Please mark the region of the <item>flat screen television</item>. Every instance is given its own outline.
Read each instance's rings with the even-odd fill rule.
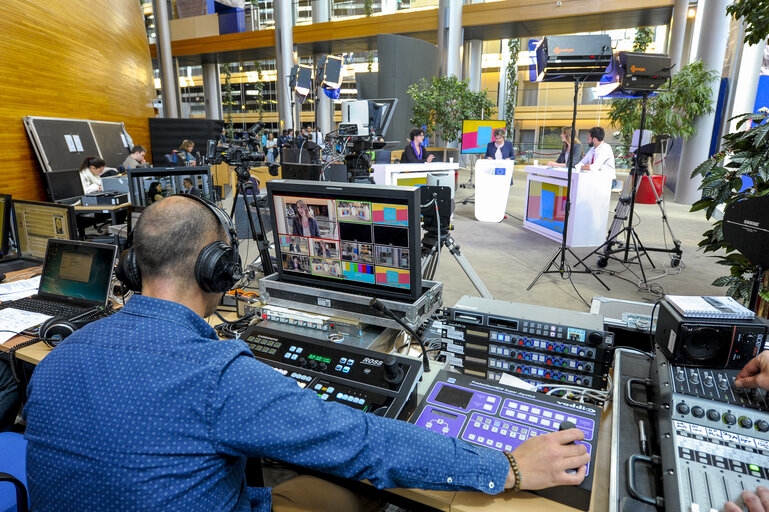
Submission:
[[[211,201],[215,201],[213,194],[213,185],[209,166],[200,166],[198,167],[171,167],[133,168],[127,170],[131,202],[134,207],[143,208],[162,198],[181,193],[187,193],[188,188],[195,195]]]
[[[463,120],[462,128],[461,149],[461,154],[485,154],[488,143],[494,141],[493,131],[498,128],[506,129],[506,121],[502,120]]]
[[[290,180],[273,180],[267,183],[268,201],[272,216],[279,278],[286,281],[391,299],[416,300],[421,294],[421,237],[419,191],[418,187],[395,187],[364,184],[325,184],[321,182]]]

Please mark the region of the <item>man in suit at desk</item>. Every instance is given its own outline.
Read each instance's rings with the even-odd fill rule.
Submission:
[[[191,178],[185,177],[183,180],[183,193],[192,195],[200,198],[200,191],[195,187]]]
[[[513,146],[510,141],[505,141],[505,129],[501,128],[494,129],[494,138],[496,139],[488,144],[485,156],[486,159],[495,160],[500,160],[504,159],[509,160],[515,157]]]
[[[152,204],[143,213],[134,229],[133,248],[142,294],[133,296],[119,312],[74,332],[37,366],[27,390],[26,422],[28,486],[33,510],[79,511],[86,510],[296,511],[302,510],[342,512],[362,509],[354,493],[318,478],[303,475],[270,488],[247,488],[244,473],[247,457],[265,457],[348,478],[369,480],[377,488],[405,487],[444,490],[472,490],[496,495],[506,489],[540,489],[556,485],[576,485],[583,481],[590,456],[582,444],[570,444],[585,437],[578,428],[531,437],[509,454],[447,437],[406,422],[385,418],[320,398],[316,392],[297,386],[297,381],[256,360],[243,340],[220,340],[205,318],[213,314],[223,294],[204,290],[195,261],[227,248],[231,228],[207,206],[180,194]],[[221,264],[221,279],[238,276],[228,256]]]

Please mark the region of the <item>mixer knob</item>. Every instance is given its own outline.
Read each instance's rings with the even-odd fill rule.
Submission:
[[[713,381],[714,383],[713,376],[710,374],[706,374],[704,380],[704,382],[705,386],[709,387],[713,386]]]
[[[298,364],[302,367],[308,366],[307,365],[307,361],[304,357],[300,357],[298,360]]]
[[[719,412],[713,409],[709,409],[707,412],[707,418],[711,421],[718,421],[720,417],[720,416]]]
[[[679,413],[683,415],[687,415],[690,411],[689,407],[686,403],[682,402],[678,404],[677,404],[676,408]]]
[[[718,377],[718,387],[723,390],[725,390],[728,388],[729,382],[728,384],[728,379],[723,375],[719,374]]]
[[[683,369],[681,368],[677,368],[675,378],[679,381],[684,381],[685,379],[685,373]]]
[[[600,344],[603,340],[603,336],[601,333],[597,332],[591,332],[589,336],[588,337],[588,344],[594,346],[596,346]]]
[[[760,432],[765,432],[769,431],[769,422],[768,422],[764,420],[759,420],[755,422],[755,428]]]
[[[404,375],[403,369],[394,356],[390,355],[385,357],[384,362],[384,378],[387,383],[393,385],[399,384],[403,381]]]
[[[731,413],[728,412],[723,414],[722,418],[724,423],[728,425],[734,425],[736,422],[736,417]]]
[[[308,364],[308,365],[310,369],[315,369],[318,365],[316,361],[311,359]]]
[[[327,366],[326,363],[322,362],[320,362],[319,365],[319,370],[324,372],[327,370]]]
[[[689,378],[690,382],[694,384],[698,384],[699,382],[699,375],[696,371],[692,370],[690,372]]]
[[[705,414],[705,412],[703,408],[699,406],[694,406],[691,410],[693,416],[697,418],[702,418]]]
[[[739,418],[738,422],[739,422],[740,427],[745,428],[751,428],[753,425],[753,421],[749,418],[744,416]]]

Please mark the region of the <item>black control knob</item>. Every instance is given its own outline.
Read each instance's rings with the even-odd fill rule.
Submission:
[[[322,362],[320,362],[319,365],[319,370],[323,372],[324,372],[327,370],[327,366],[326,363]]]
[[[753,425],[753,421],[749,418],[744,416],[739,418],[738,423],[740,427],[748,429],[752,427]]]
[[[690,408],[686,403],[682,402],[678,404],[677,403],[676,409],[679,413],[683,415],[687,415],[690,411]]]
[[[604,338],[602,334],[598,332],[591,332],[587,340],[589,345],[596,346],[602,343]]]
[[[707,418],[711,421],[718,421],[720,417],[720,416],[719,412],[713,409],[709,409],[707,412]]]
[[[304,357],[300,357],[298,360],[298,362],[299,366],[304,367],[308,366],[307,365],[307,361]]]
[[[698,418],[702,418],[705,414],[705,412],[703,408],[699,406],[694,406],[691,410],[693,416],[694,416]]]
[[[316,369],[316,368],[318,365],[317,361],[316,361],[312,359],[308,361],[308,367],[311,369]]]
[[[399,384],[403,381],[404,375],[403,369],[394,356],[390,355],[385,357],[384,362],[384,379],[388,384],[393,385]]]
[[[728,425],[733,425],[735,424],[737,419],[736,418],[732,413],[727,412],[723,414],[722,418],[724,423]]]
[[[768,422],[764,420],[759,420],[755,422],[755,428],[760,432],[765,432],[769,431],[769,422]]]
[[[562,421],[559,426],[559,431],[562,431],[574,428],[576,428],[575,424],[569,421]],[[578,469],[574,468],[575,469],[568,469],[567,468],[566,473],[573,474],[577,473]],[[568,444],[575,444],[574,440],[572,442]]]

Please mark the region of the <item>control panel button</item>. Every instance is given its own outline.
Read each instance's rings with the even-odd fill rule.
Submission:
[[[694,416],[698,418],[702,418],[705,414],[705,412],[703,408],[699,406],[694,406],[691,410],[693,416]]]

